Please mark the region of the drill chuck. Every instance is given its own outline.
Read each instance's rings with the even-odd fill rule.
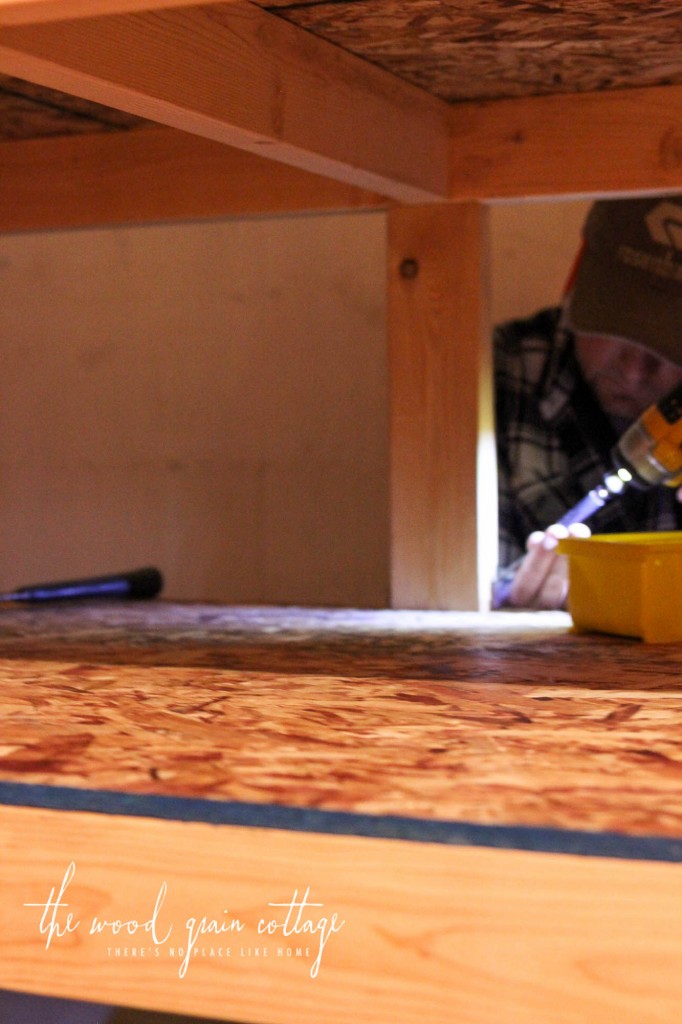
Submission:
[[[682,480],[682,384],[667,395],[658,403],[650,407],[627,429],[613,449],[612,456],[615,469],[620,474],[621,470],[630,474],[632,479],[625,481],[640,490],[663,484],[676,487]]]

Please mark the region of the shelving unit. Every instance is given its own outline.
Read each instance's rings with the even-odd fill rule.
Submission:
[[[273,1024],[434,1021],[581,1024],[586,1020],[637,1024],[672,1019],[679,1005],[682,910],[677,904],[682,840],[678,802],[679,651],[570,634],[568,617],[468,616],[485,605],[485,575],[479,541],[479,497],[495,480],[479,443],[492,426],[486,279],[486,212],[492,202],[552,196],[601,196],[682,188],[682,3],[656,0],[644,5],[592,0],[563,4],[482,0],[344,0],[327,3],[174,3],[164,0],[0,0],[0,229],[11,231],[317,210],[388,211],[388,328],[391,374],[392,600],[395,607],[424,609],[416,625],[404,612],[288,618],[284,609],[240,614],[207,606],[6,615],[0,643],[0,890],[3,918],[0,985]],[[80,919],[111,913],[143,914],[160,878],[168,882],[175,925],[193,914],[238,911],[249,920],[293,885],[308,886],[348,921],[317,979],[277,962],[195,963],[182,981],[140,957],[125,970],[100,944],[69,939],[48,950],[27,910],[60,882],[65,856],[77,861],[72,894]],[[438,621],[436,608],[461,610]]]
[[[478,520],[481,493],[495,493],[491,459],[477,457],[476,442],[491,426],[486,289],[486,208],[490,202],[539,196],[598,195],[679,188],[682,178],[679,6],[658,1],[632,11],[618,3],[590,0],[568,7],[528,3],[512,5],[496,0],[477,5],[424,0],[418,4],[381,0],[302,4],[97,2],[74,0],[4,0],[0,5],[0,74],[28,83],[17,88],[5,77],[0,189],[0,226],[6,230],[304,210],[386,208],[389,212],[388,316],[392,403],[392,532],[393,604],[398,607],[484,608],[490,565],[483,567]]]

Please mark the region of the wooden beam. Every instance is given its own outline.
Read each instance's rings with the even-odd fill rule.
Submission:
[[[248,215],[381,208],[387,201],[374,194],[202,138],[171,129],[147,128],[128,132],[102,133],[0,143],[0,231],[17,231],[175,220],[188,220]]]
[[[427,1013],[430,1024],[544,1024],[548,1023],[650,1024],[677,1020],[682,992],[681,864],[312,833],[5,806],[0,808],[1,876],[0,984],[3,988],[131,1005],[147,1009],[266,1024],[340,1024],[351,1019],[358,1024],[421,1024]],[[294,893],[310,905],[282,926]],[[503,743],[504,733],[481,737],[481,749]],[[274,935],[257,929],[261,920],[279,924]],[[528,780],[523,763],[516,769],[521,785]],[[316,977],[310,973],[324,941]],[[59,898],[71,862],[75,870]]]
[[[447,198],[449,187],[449,106],[373,66],[248,3],[220,3],[200,7],[73,20],[51,25],[11,26],[0,29],[0,71],[68,92],[175,127],[402,200],[416,202]]]
[[[495,559],[496,539],[496,484],[492,421],[492,394],[484,270],[486,243],[485,210],[474,203],[441,206],[396,208],[389,213],[388,319],[391,401],[391,601],[394,607],[429,609],[480,609],[486,606]],[[481,506],[490,514],[486,524],[478,517]],[[485,502],[480,499],[481,487],[486,487]]]
[[[465,943],[458,920],[462,893],[456,884],[457,862],[448,845],[269,829],[0,806],[1,881],[0,987],[157,1010],[264,1024],[339,1024],[352,1018],[358,1024],[420,1024],[427,1005],[431,1024],[451,1024],[454,1006],[466,1006],[453,979]],[[61,930],[70,911],[73,934],[41,934],[41,910],[32,905],[58,894],[70,862],[75,868],[57,918]],[[306,898],[310,906],[293,914],[285,931],[282,902]],[[110,928],[115,920],[141,922],[137,934]],[[162,884],[166,888],[159,905],[153,933],[141,925],[152,920]],[[276,932],[258,931],[260,920],[280,922]],[[100,931],[91,929],[95,920],[111,924]],[[229,931],[234,920],[243,928]],[[404,898],[407,878],[411,897]]]
[[[625,192],[662,191],[682,189],[682,85],[503,100],[487,103],[463,103],[452,106],[452,199],[511,199],[538,196],[582,195],[596,197]]]
[[[0,25],[16,24],[29,24],[73,18],[90,17],[98,15],[120,13],[203,4],[207,0],[0,0]]]

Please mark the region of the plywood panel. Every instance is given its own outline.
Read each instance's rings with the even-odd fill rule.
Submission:
[[[679,0],[651,0],[645,6],[613,0],[577,0],[569,5],[551,6],[537,1],[511,5],[503,0],[483,0],[474,6],[464,0],[347,0],[340,2],[293,3],[289,0],[263,0],[262,7],[425,90],[448,101],[608,89],[680,82],[682,78],[680,12]],[[0,25],[7,25],[191,6],[204,0],[55,0],[0,0]]]
[[[72,576],[126,564],[157,562],[167,575],[169,596],[243,601],[385,604],[388,588],[386,388],[383,294],[385,243],[383,214],[359,218],[313,217],[61,233],[3,235],[0,244],[0,317],[5,346],[0,460],[3,482],[1,558],[6,579]]]
[[[274,805],[290,824],[311,812],[398,816],[405,832],[427,838],[436,824],[469,823],[491,832],[487,843],[511,843],[510,829],[550,829],[566,831],[565,847],[597,845],[599,835],[649,841],[682,840],[682,801],[677,780],[677,740],[682,720],[678,646],[656,648],[624,639],[570,634],[568,616],[461,615],[220,608],[156,603],[142,605],[3,612],[0,650],[0,779],[7,783],[75,787],[91,801],[84,806],[104,808],[116,792],[149,799],[148,814],[167,798],[209,799],[208,820],[220,820],[220,802],[239,800],[256,824]]]

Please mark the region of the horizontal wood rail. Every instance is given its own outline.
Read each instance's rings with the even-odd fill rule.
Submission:
[[[194,220],[239,216],[344,210],[376,209],[388,204],[378,195],[203,138],[171,129],[155,127],[126,132],[111,132],[0,143],[0,231],[38,230],[180,220]]]
[[[682,86],[678,85],[502,100],[486,103],[465,102],[451,107],[452,136],[452,199],[520,199],[536,196],[607,196],[614,193],[669,191],[682,188]]]

